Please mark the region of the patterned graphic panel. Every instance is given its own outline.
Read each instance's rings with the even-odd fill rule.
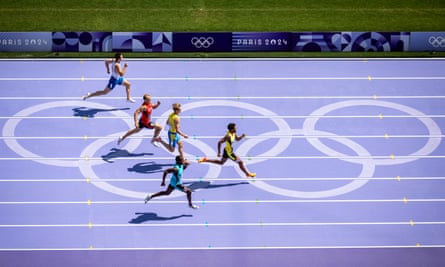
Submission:
[[[111,42],[112,32],[52,32],[52,51],[55,52],[111,52]]]

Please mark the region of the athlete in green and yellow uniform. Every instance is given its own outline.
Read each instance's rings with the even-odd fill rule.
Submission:
[[[238,137],[236,134],[236,125],[233,123],[228,123],[228,130],[226,134],[223,138],[219,140],[218,145],[218,157],[222,158],[218,160],[216,159],[208,159],[204,157],[199,159],[197,163],[207,162],[222,165],[229,159],[238,163],[241,170],[245,173],[246,177],[255,177],[257,173],[252,173],[247,170],[242,160],[234,153],[232,145],[235,141],[239,141],[245,137],[245,133]],[[221,157],[221,145],[225,143],[224,151]]]
[[[160,142],[169,152],[174,152],[177,144],[178,148],[178,151],[182,159],[185,160],[184,156],[183,145],[182,141],[180,140],[180,136],[185,137],[183,138],[188,138],[188,135],[182,132],[180,128],[180,119],[179,115],[181,111],[181,106],[178,102],[172,105],[173,111],[169,116],[166,123],[169,127],[168,133],[168,137],[169,143],[167,143],[159,137],[156,138],[155,141]]]

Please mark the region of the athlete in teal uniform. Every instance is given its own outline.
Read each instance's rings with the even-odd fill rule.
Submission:
[[[199,207],[193,204],[191,195],[192,193],[191,189],[183,185],[181,180],[182,178],[183,172],[187,167],[190,163],[187,161],[183,161],[182,157],[178,155],[176,158],[176,162],[175,167],[164,170],[163,175],[161,186],[165,186],[166,177],[168,173],[172,173],[169,184],[166,190],[151,195],[147,194],[144,200],[146,204],[150,200],[156,197],[162,196],[169,195],[176,189],[186,193],[188,201],[189,207],[193,209],[198,209]]]

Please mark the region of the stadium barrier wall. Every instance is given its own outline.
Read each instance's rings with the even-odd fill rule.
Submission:
[[[445,51],[445,32],[0,32],[0,52],[230,52],[249,51],[253,52],[282,51],[310,52],[402,52]]]

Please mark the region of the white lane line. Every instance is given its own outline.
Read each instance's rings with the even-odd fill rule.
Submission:
[[[390,160],[399,159],[444,159],[445,155],[425,155],[421,156],[417,155],[400,155],[368,156],[362,156],[357,156],[242,156],[239,158],[246,160],[248,164],[248,160],[263,159],[288,160],[295,159],[304,160],[327,159],[342,159],[347,160],[370,159],[392,159]],[[103,161],[105,157],[89,157],[87,154],[83,157],[4,157],[0,158],[0,161],[14,161],[41,160],[61,160],[84,161]],[[113,157],[108,160],[134,160],[138,161],[143,160],[171,160],[171,157]]]
[[[445,199],[408,199],[404,198],[405,199],[333,199],[306,199],[296,200],[292,199],[286,200],[257,200],[259,199],[251,200],[205,200],[205,204],[261,204],[269,203],[270,204],[309,203],[401,203],[440,203],[445,202]],[[0,202],[0,205],[114,205],[118,204],[129,205],[143,205],[143,200],[137,201],[98,201],[90,200],[88,201],[14,201]],[[186,200],[157,200],[149,203],[151,205],[160,204],[158,205],[179,204],[186,204]]]
[[[283,138],[299,139],[318,138],[338,139],[347,138],[365,138],[363,139],[372,138],[380,139],[397,138],[444,138],[445,135],[379,135],[340,135],[336,136],[318,135],[270,135],[266,136],[247,136],[246,139],[260,139]],[[0,140],[53,140],[57,139],[64,140],[92,140],[101,139],[105,140],[110,139],[116,139],[116,137],[108,136],[1,136]],[[193,135],[190,140],[215,139],[220,139],[222,136],[199,136]],[[151,140],[151,137],[145,136],[131,136],[127,139],[142,139]]]
[[[189,115],[182,115],[180,119],[193,119],[191,120],[200,119],[270,119],[274,118],[291,119],[305,119],[312,118],[335,119],[365,119],[369,118],[373,119],[404,118],[445,118],[445,115],[441,114],[412,115],[394,115],[386,114],[364,115],[279,115],[273,116],[251,115],[220,115],[222,116],[215,115],[211,116],[195,115],[191,114]],[[88,116],[0,116],[0,119],[69,119],[89,118]],[[99,116],[89,117],[92,119],[132,119],[132,116],[128,115],[129,116]],[[152,119],[165,119],[168,117],[153,116]]]
[[[410,96],[404,95],[384,96],[386,95],[364,96],[328,96],[324,95],[316,96],[297,96],[294,95],[290,96],[219,96],[157,96],[156,99],[176,99],[197,100],[214,99],[218,100],[222,99],[239,100],[259,99],[261,100],[268,99],[266,100],[277,99],[281,100],[290,99],[444,99],[445,96],[441,95],[414,95]],[[79,96],[65,97],[59,97],[49,96],[45,97],[39,96],[27,96],[23,97],[15,96],[2,96],[0,100],[80,100]],[[112,100],[125,99],[125,97],[120,97],[109,96],[105,97],[97,97],[94,99],[101,100]]]
[[[136,81],[237,81],[241,80],[248,81],[256,81],[279,80],[289,81],[290,80],[445,80],[445,76],[398,76],[388,77],[370,76],[348,77],[195,77],[186,76],[182,77],[128,77],[128,79]],[[0,81],[105,81],[109,79],[108,77],[0,77]]]
[[[437,221],[396,221],[394,222],[286,222],[262,222],[240,223],[207,223],[209,222],[201,223],[160,223],[138,224],[125,223],[125,224],[88,223],[76,224],[0,224],[0,228],[69,228],[86,227],[90,228],[105,227],[122,227],[129,228],[138,227],[136,228],[147,227],[252,227],[252,226],[256,227],[260,226],[265,227],[288,227],[311,226],[381,226],[402,225],[406,225],[410,226],[415,225],[445,225],[445,222]]]
[[[140,248],[136,247],[112,247],[106,248],[102,247],[78,248],[0,248],[0,251],[9,252],[34,251],[146,251],[177,250],[181,251],[198,250],[200,251],[205,250],[276,250],[309,249],[401,249],[424,248],[445,248],[445,244],[434,244],[422,245],[377,245],[373,246],[361,245],[355,245],[347,246],[349,245],[335,246],[278,246],[242,247],[238,246],[228,247],[161,247],[144,247]]]
[[[420,177],[372,177],[368,178],[346,177],[313,177],[285,178],[278,177],[274,178],[255,178],[254,181],[343,181],[358,180],[381,181],[394,181],[398,180],[403,181],[424,181],[445,180],[445,177],[435,177],[424,176]],[[75,182],[82,182],[80,183],[91,182],[154,182],[158,183],[160,179],[154,178],[118,178],[102,179],[70,178],[61,179],[57,178],[53,179],[50,178],[42,179],[18,178],[20,179],[0,179],[0,182],[23,183],[27,183],[34,182],[38,183]],[[182,180],[188,183],[213,182],[231,181],[236,182],[246,182],[246,178],[223,178],[219,177],[210,181],[197,177],[195,178],[186,178]]]

